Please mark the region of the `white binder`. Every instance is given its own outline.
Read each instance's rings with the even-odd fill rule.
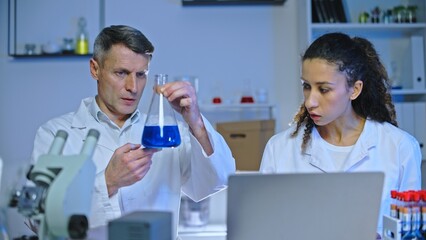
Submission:
[[[421,146],[422,158],[426,160],[426,147],[424,146],[426,142],[426,129],[424,126],[426,122],[426,102],[400,102],[394,104],[397,116],[398,126],[402,129],[406,131],[415,137]]]
[[[3,165],[3,161],[1,157],[0,158],[0,191],[1,189],[1,185],[2,187],[1,182],[2,177]]]
[[[424,40],[422,36],[412,36],[411,39],[411,44],[412,66],[412,73],[413,89],[420,90],[424,89],[426,88],[425,81],[425,71],[424,50]]]
[[[422,154],[422,159],[426,159],[426,145],[425,147],[426,139],[426,130],[425,126],[426,120],[426,103],[424,102],[415,102],[414,105],[414,126],[415,132],[414,136],[418,141],[420,145]]]

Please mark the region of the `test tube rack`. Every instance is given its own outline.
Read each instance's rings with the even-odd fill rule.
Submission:
[[[401,220],[396,218],[391,217],[386,215],[384,215],[383,218],[383,228],[382,239],[385,240],[400,240],[402,239],[401,234]]]

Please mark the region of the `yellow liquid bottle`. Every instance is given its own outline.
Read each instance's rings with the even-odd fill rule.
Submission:
[[[79,26],[79,30],[77,35],[75,53],[78,54],[83,55],[89,53],[89,46],[88,35],[85,29],[86,27],[86,22],[85,18],[81,17],[79,20],[78,24]]]
[[[75,52],[77,54],[82,54],[80,55],[87,54],[88,54],[89,44],[87,39],[78,39],[77,42]]]

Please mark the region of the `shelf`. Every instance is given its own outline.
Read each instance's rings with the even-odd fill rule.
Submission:
[[[364,31],[375,33],[392,33],[399,32],[409,34],[415,33],[415,32],[426,29],[426,23],[387,23],[389,24],[383,23],[367,23],[363,24],[357,23],[338,23],[334,24],[326,23],[312,23],[311,29],[314,31],[324,31],[328,30],[337,31],[344,31],[342,32],[349,31],[354,32],[359,31],[366,32]]]
[[[215,104],[209,103],[207,104],[200,104],[200,111],[204,114],[211,115],[207,118],[213,123],[216,122],[220,122],[248,120],[260,120],[275,119],[275,105],[270,104],[250,103],[236,103],[232,104],[228,103]],[[227,116],[224,118],[220,117],[222,116]]]
[[[222,6],[227,5],[283,5],[286,0],[182,0],[182,5],[185,6],[199,6],[214,5],[218,5]]]
[[[65,38],[74,40],[78,31],[78,20],[83,17],[87,22],[86,31],[88,35],[89,42],[89,52],[94,51],[90,49],[93,44],[95,37],[105,24],[105,16],[104,12],[105,0],[86,1],[80,0],[70,2],[65,0],[56,0],[54,1],[48,0],[26,1],[18,0],[8,0],[7,45],[7,55],[13,58],[35,60],[53,58],[77,59],[91,57],[93,54],[86,54],[82,55],[74,54],[62,54],[62,50],[54,54],[43,54],[42,46],[49,44],[54,44],[62,47]],[[25,47],[28,44],[35,45],[34,54],[27,54]],[[55,19],[55,24],[52,25],[52,19]],[[80,7],[84,5],[84,12]],[[43,26],[51,26],[48,28]]]
[[[12,54],[8,55],[11,57],[18,58],[26,58],[24,59],[31,58],[49,58],[56,57],[73,58],[90,57],[94,56],[90,53],[91,54],[82,54],[84,55],[78,54],[63,54],[57,53],[59,54]]]
[[[422,89],[418,90],[414,89],[393,89],[391,92],[392,95],[426,95],[426,89]]]
[[[426,23],[363,23],[364,24],[356,23],[338,23],[334,24],[326,23],[312,23],[311,25],[312,37],[315,38],[327,32],[345,32],[351,35],[363,36],[371,39],[373,37],[395,39],[403,37],[419,35],[423,35],[423,33],[426,29]]]
[[[201,109],[206,111],[213,110],[247,110],[254,109],[252,110],[265,109],[271,109],[275,106],[274,105],[268,104],[250,103],[240,104],[241,103],[235,104],[225,104],[221,103],[223,104],[201,104],[200,107]]]

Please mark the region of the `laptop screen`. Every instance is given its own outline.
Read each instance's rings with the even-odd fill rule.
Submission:
[[[235,240],[265,239],[272,240],[295,239],[310,239],[345,240],[375,239],[384,179],[384,174],[379,172],[368,172],[363,173],[313,173],[279,174],[244,173],[230,176],[228,184],[227,215],[227,240]]]

